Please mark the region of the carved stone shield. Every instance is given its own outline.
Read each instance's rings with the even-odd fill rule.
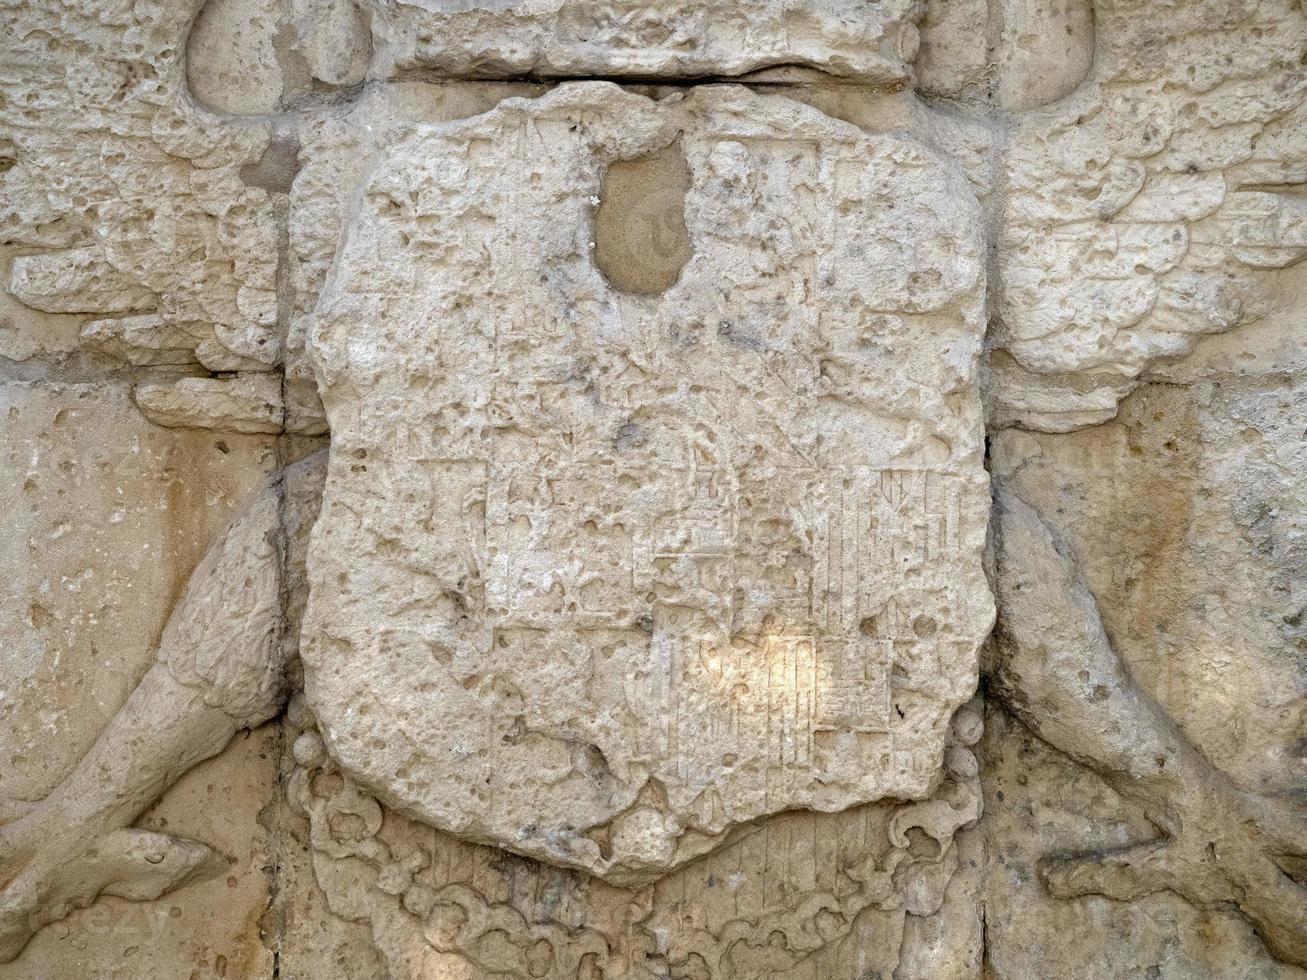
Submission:
[[[389,146],[364,182],[309,337],[333,434],[329,476],[310,561],[311,591],[304,640],[307,694],[340,765],[395,808],[450,832],[634,885],[716,847],[743,823],[793,808],[835,811],[879,798],[923,796],[936,778],[949,716],[975,689],[978,650],[993,610],[980,563],[989,501],[976,373],[983,329],[983,253],[978,209],[964,182],[923,145],[900,135],[868,133],[792,101],[722,85],[657,102],[604,83],[573,83],[460,122],[417,126]],[[665,260],[683,234],[685,264],[661,292],[621,289],[595,262],[596,232],[632,238],[611,251],[630,262]],[[656,154],[667,161],[628,202],[605,199],[608,168]]]

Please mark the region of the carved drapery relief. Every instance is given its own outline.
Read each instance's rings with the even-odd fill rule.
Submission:
[[[1133,441],[1139,399],[1114,423],[1123,398],[1169,377],[1193,384],[1175,360],[1197,351],[1251,362],[1230,373],[1297,392],[1284,378],[1307,367],[1264,338],[1290,335],[1304,248],[1301,196],[1307,21],[1293,2],[445,3],[444,0],[212,0],[2,8],[14,97],[0,103],[5,384],[100,386],[178,438],[267,446],[266,469],[308,455],[329,437],[329,452],[278,470],[190,575],[132,686],[48,794],[0,787],[0,960],[100,895],[147,902],[228,867],[214,847],[139,821],[185,771],[283,709],[285,784],[259,820],[309,858],[270,867],[263,942],[297,970],[327,976],[816,978],[1036,976],[1057,954],[1092,976],[1136,975],[1073,953],[1036,953],[1049,937],[999,918],[1020,906],[1004,839],[1019,824],[998,790],[981,825],[979,648],[1000,618],[983,666],[1000,721],[986,736],[997,782],[1021,724],[1064,772],[1089,770],[1138,827],[1120,847],[1068,854],[1064,841],[1034,857],[1041,896],[1067,907],[1173,901],[1247,936],[1234,968],[1292,978],[1306,964],[1304,775],[1294,768],[1293,694],[1219,691],[1279,713],[1266,731],[1221,740],[1164,688],[1061,528],[1066,509],[1090,511],[1074,464],[1043,442],[1089,426],[1118,426],[1106,452],[1148,454]],[[1218,558],[1261,563],[1287,658],[1294,647],[1301,590],[1289,428],[1263,405],[1220,437],[1268,446],[1267,469],[1225,476],[1246,543]],[[367,951],[339,955],[293,948],[295,895]],[[1213,488],[1146,483],[1167,505]],[[1160,650],[1177,618],[1148,610]],[[1178,959],[1145,975],[1201,975]],[[46,605],[28,608],[31,630],[48,628]]]

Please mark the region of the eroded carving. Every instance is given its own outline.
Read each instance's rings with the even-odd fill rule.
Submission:
[[[920,12],[915,0],[884,0],[873,5],[852,0],[765,0],[643,3],[638,0],[547,0],[543,3],[404,0],[378,8],[372,24],[391,71],[423,69],[458,78],[554,77],[709,78],[756,76],[798,68],[873,84],[906,82],[918,42],[915,21]]]
[[[466,122],[417,126],[388,145],[367,183],[309,331],[334,442],[322,519],[317,528],[305,645],[306,693],[343,768],[388,804],[456,834],[634,884],[714,848],[735,825],[797,806],[832,811],[886,796],[921,797],[937,773],[948,714],[974,690],[975,650],[990,626],[991,606],[979,564],[986,499],[976,381],[982,283],[978,215],[958,177],[915,142],[859,131],[792,102],[724,86],[660,104],[596,82],[562,86],[540,100],[510,100]],[[678,135],[691,178],[684,211],[693,253],[676,283],[654,299],[614,290],[591,262],[590,211],[607,164],[666,147]]]
[[[676,142],[633,160],[612,161],[605,171],[594,215],[594,261],[608,281],[620,290],[657,296],[675,285],[692,252],[685,216],[686,197],[690,186],[690,173],[680,146]]]
[[[285,661],[296,640],[284,633],[282,601],[286,563],[300,562],[316,505],[322,460],[313,459],[278,475],[209,551],[171,615],[159,644],[156,662],[81,762],[46,799],[17,807],[0,830],[0,961],[15,958],[36,930],[105,894],[137,899],[153,898],[202,874],[219,873],[226,864],[206,846],[129,826],[184,771],[221,751],[236,732],[267,720],[280,710],[285,694]]]
[[[1188,354],[1199,337],[1254,322],[1275,308],[1274,271],[1299,263],[1307,252],[1302,196],[1302,125],[1307,82],[1300,58],[1307,22],[1293,0],[1270,3],[1183,3],[1159,23],[1153,4],[1133,0],[1096,3],[1097,52],[1091,77],[1063,101],[1019,116],[999,152],[1003,194],[998,249],[998,304],[990,344],[997,349],[990,390],[992,423],[1061,432],[1108,420],[1151,364]]]
[[[390,815],[333,764],[316,730],[296,728],[290,794],[294,805],[308,818],[318,877],[337,912],[368,922],[393,976],[418,976],[443,971],[521,978],[653,978],[673,976],[709,980],[865,975],[946,976],[954,966],[947,953],[921,973],[908,952],[914,922],[942,914],[946,891],[957,870],[961,845],[955,836],[981,816],[978,771],[971,749],[982,733],[978,705],[969,705],[954,717],[945,780],[933,798],[921,803],[868,805],[838,814],[792,813],[770,819],[712,855],[673,873],[654,885],[633,891],[471,843]],[[300,724],[313,725],[307,705],[292,711]],[[968,950],[962,943],[954,955],[965,964]]]
[[[962,830],[978,817],[975,709],[964,707],[990,610],[976,560],[987,507],[976,391],[984,265],[977,195],[995,215],[990,423],[1059,432],[1108,420],[1139,379],[1211,334],[1263,319],[1288,301],[1276,285],[1304,257],[1302,9],[1288,0],[1147,5],[1138,1],[957,3],[929,11],[920,77],[944,107],[883,91],[787,90],[859,125],[733,86],[668,91],[519,82],[590,75],[648,81],[837,79],[891,87],[910,84],[919,3],[578,4],[210,0],[183,41],[194,5],[25,5],[4,46],[21,84],[0,106],[0,216],[10,309],[30,324],[72,324],[66,347],[131,378],[138,408],[159,426],[270,434],[326,432],[302,335],[308,333],[334,424],[332,476],[315,568],[308,696],[295,701],[292,800],[307,818],[315,868],[337,914],[367,924],[393,975],[696,977],[945,976],[929,949],[950,944],[975,976],[980,930],[946,933],[946,891],[976,919]],[[131,825],[177,775],[280,707],[297,651],[305,542],[324,463],[283,475],[215,545],[172,615],[154,666],[81,764],[47,800],[0,804],[0,960],[14,957],[34,931],[105,894],[148,900],[222,867],[209,847]],[[1282,799],[1241,789],[1188,742],[1114,655],[1091,595],[1036,514],[1006,496],[999,500],[997,581],[1005,612],[990,676],[1003,701],[1043,737],[1138,803],[1163,836],[1118,852],[1048,857],[1041,870],[1052,894],[1128,900],[1165,888],[1200,908],[1238,908],[1282,961],[1307,965],[1304,822]],[[619,219],[645,181],[657,262]],[[11,337],[0,320],[7,355],[59,348]],[[1267,520],[1251,486],[1236,519]]]
[[[1160,708],[1141,690],[1113,651],[1100,622],[1093,597],[1038,515],[1021,500],[1001,491],[996,494],[996,579],[1000,613],[991,678],[1004,700],[1043,740],[1095,769],[1124,796],[1142,805],[1146,816],[1164,835],[1159,839],[1109,852],[1047,859],[1040,870],[1051,892],[1059,898],[1095,894],[1126,901],[1163,889],[1174,891],[1201,908],[1231,903],[1249,918],[1274,955],[1291,963],[1307,964],[1307,889],[1288,874],[1307,856],[1307,823],[1295,803],[1240,791],[1194,749]]]

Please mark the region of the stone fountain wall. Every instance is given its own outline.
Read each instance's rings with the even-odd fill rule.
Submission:
[[[992,980],[1307,977],[1307,62],[1307,12],[1290,0],[0,0],[0,556],[0,980],[273,980]]]

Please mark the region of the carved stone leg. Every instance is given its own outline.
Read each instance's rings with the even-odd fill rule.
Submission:
[[[320,462],[316,458],[278,474],[206,554],[164,629],[156,661],[82,761],[41,803],[6,808],[11,819],[0,831],[0,963],[15,958],[36,930],[107,893],[134,899],[150,899],[223,865],[207,846],[128,827],[163,791],[194,765],[220,752],[238,731],[261,723],[279,712],[285,693],[284,591],[286,562],[303,559],[301,541],[288,541],[287,528],[296,539],[305,535],[312,515],[285,505],[290,484],[292,503],[304,503],[303,485],[308,484],[309,511],[316,511],[316,487],[320,485]]]
[[[207,847],[166,836],[123,830],[189,767],[219,752],[242,725],[220,709],[204,705],[202,692],[181,684],[162,663],[153,666],[116,717],[69,777],[47,798],[24,817],[0,829],[0,848],[6,885],[0,895],[0,960],[7,961],[18,955],[37,929],[91,903],[101,893],[152,898],[220,864]]]
[[[1276,859],[1307,854],[1307,822],[1277,801],[1243,793],[1194,749],[1155,702],[1138,686],[1110,646],[1093,597],[1034,509],[1009,494],[996,494],[995,565],[1000,612],[991,675],[996,692],[1046,742],[1098,771],[1118,793],[1142,803],[1146,814],[1167,836],[1133,848],[1046,860],[1040,872],[1053,895],[1066,898],[1093,894],[1123,901],[1168,888],[1199,907],[1233,904],[1251,921],[1275,957],[1307,966],[1307,891],[1286,874]]]

